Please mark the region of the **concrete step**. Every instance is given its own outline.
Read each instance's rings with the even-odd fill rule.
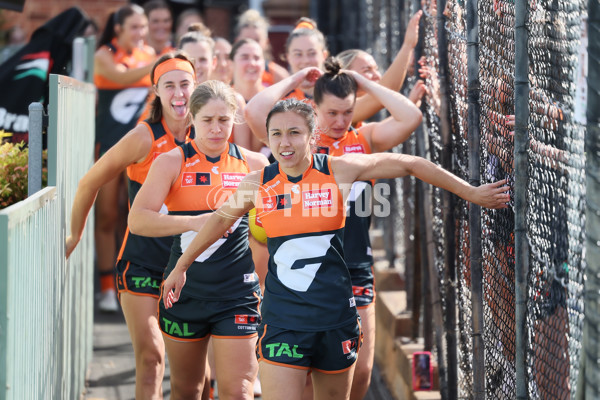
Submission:
[[[414,353],[424,351],[423,339],[418,337],[416,341],[409,338],[412,333],[412,313],[406,310],[406,292],[399,290],[392,291],[378,291],[376,314],[376,330],[375,359],[380,369],[381,374],[392,395],[396,399],[441,399],[439,391],[439,375],[436,360],[430,359],[433,369],[433,386],[431,391],[412,391],[412,362]]]
[[[386,291],[392,291],[405,290],[405,281],[403,277],[397,269],[393,268],[389,268],[389,263],[386,261],[375,261],[374,271],[375,285],[377,292]]]

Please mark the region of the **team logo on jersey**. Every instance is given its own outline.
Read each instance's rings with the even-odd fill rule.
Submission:
[[[259,316],[255,315],[235,315],[235,324],[255,324],[259,323]]]
[[[362,144],[355,144],[351,145],[348,145],[344,146],[344,154],[351,153],[365,153],[364,148]]]
[[[286,193],[287,194],[282,194],[274,196],[264,197],[262,199],[262,206],[265,212],[277,210],[288,209],[292,207],[291,195]]]
[[[332,192],[331,189],[323,189],[319,190],[303,191],[302,194],[302,200],[303,208],[307,209],[319,207],[331,207],[333,204]]]
[[[253,274],[244,274],[244,275],[243,279],[244,283],[254,282],[255,280],[255,275]]]
[[[200,172],[187,172],[183,173],[181,186],[207,186],[211,185],[211,180],[210,173]]]
[[[342,345],[343,353],[346,354],[351,354],[356,352],[358,347],[358,337],[356,337],[346,340],[341,343]]]
[[[219,166],[213,166],[211,170],[211,172],[215,174],[219,174],[218,167]]]
[[[233,173],[227,172],[221,174],[222,187],[225,188],[234,188],[234,189],[238,187],[240,183],[246,175],[245,173]],[[213,167],[213,169],[215,168],[217,167]]]
[[[332,143],[332,145],[335,149],[339,149],[339,145],[340,141],[336,141]]]
[[[372,291],[371,288],[364,287],[360,286],[353,286],[352,288],[354,297],[355,296],[370,296],[372,295]]]
[[[299,194],[300,193],[299,186],[300,185],[296,184],[292,186],[290,190],[292,190],[290,191],[296,194]]]
[[[316,153],[319,154],[329,154],[329,147],[323,146],[318,146],[316,150]]]

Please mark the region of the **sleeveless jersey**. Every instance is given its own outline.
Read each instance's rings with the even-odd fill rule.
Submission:
[[[153,269],[163,271],[168,263],[172,241],[172,236],[164,237],[145,237],[131,233],[128,227],[119,253],[118,260],[126,260]],[[146,178],[152,163],[161,154],[167,152],[182,144],[175,139],[163,119],[160,123],[151,123],[147,121],[141,122],[149,128],[153,136],[152,146],[147,156],[142,162],[133,164],[127,167],[128,183],[129,205],[133,204],[135,198]],[[194,129],[192,126],[186,135],[186,141],[194,138]],[[160,211],[166,214],[166,206]]]
[[[366,268],[371,268],[373,261],[369,232],[371,220],[370,216],[371,204],[372,182],[359,181],[353,183],[351,191],[347,199],[347,211],[344,240],[344,251],[346,263],[349,269]],[[345,135],[338,139],[322,134],[317,145],[317,152],[337,156],[350,153],[361,153],[370,154],[371,150],[369,144],[360,131],[351,127]]]
[[[266,61],[265,64],[265,68],[262,77],[262,82],[263,86],[267,87],[272,85],[275,83],[275,79],[272,72],[270,71],[274,68],[272,66],[276,63],[273,61]]]
[[[94,82],[98,90],[98,115],[96,119],[96,137],[101,146],[100,150],[102,154],[115,144],[130,130],[136,125],[144,108],[151,84],[149,75],[132,84],[123,85],[110,80],[100,75],[94,74]],[[128,68],[139,68],[154,61],[154,56],[142,49],[134,48],[130,54],[119,47],[115,38],[111,43],[105,46],[112,51],[115,63],[124,65]]]
[[[198,150],[193,140],[179,147],[183,157],[180,174],[173,185],[165,201],[170,215],[197,215],[213,212],[234,192],[241,181],[250,169],[239,147],[230,143],[225,151],[216,158],[208,157]],[[196,259],[187,271],[187,280],[183,290],[186,296],[206,300],[229,299],[237,298],[256,292],[259,287],[258,277],[255,272],[248,240],[248,219],[247,215],[233,223],[234,231],[227,236],[219,239],[201,254]],[[170,259],[165,275],[173,269],[177,261],[195,237],[197,232],[190,231],[174,236]]]
[[[316,104],[315,104],[312,96],[308,95],[300,89],[298,88],[297,88],[289,92],[283,97],[282,96],[282,100],[284,100],[292,98],[305,102],[309,104],[314,108],[312,109],[316,109]]]
[[[319,331],[333,329],[356,320],[357,314],[349,273],[343,258],[343,238],[345,214],[342,196],[336,184],[330,165],[330,159],[327,155],[314,154],[308,170],[300,177],[290,178],[279,169],[279,162],[263,168],[262,182],[256,202],[257,211],[268,238],[267,243],[270,256],[261,313],[266,324],[298,331]]]
[[[265,63],[265,68],[262,75],[262,82],[263,86],[267,87],[273,85],[274,83],[274,78],[272,73],[269,68],[270,64],[271,65],[272,61],[268,61],[266,62]]]

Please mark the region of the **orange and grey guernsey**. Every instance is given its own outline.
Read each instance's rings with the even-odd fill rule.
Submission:
[[[290,177],[280,170],[278,162],[264,168],[256,204],[257,211],[268,238],[267,244],[270,256],[261,313],[265,324],[298,331],[322,331],[339,327],[356,320],[357,314],[351,284],[350,276],[343,257],[343,237],[345,214],[343,199],[331,170],[330,159],[327,155],[314,154],[310,166],[303,175],[295,178]]]
[[[313,99],[313,97],[307,94],[300,89],[298,88],[297,88],[289,92],[284,96],[283,96],[281,100],[291,99],[292,98],[309,104],[314,108],[312,109],[316,109],[316,105]]]
[[[94,82],[98,90],[98,116],[96,120],[96,142],[100,143],[100,154],[104,153],[115,144],[130,130],[136,125],[144,109],[151,85],[149,74],[132,84],[124,85],[113,81],[99,74],[94,74]],[[131,52],[127,52],[118,46],[115,38],[111,43],[105,45],[113,54],[113,59],[116,64],[124,65],[128,69],[138,68],[154,62],[154,55],[139,48],[134,48]]]
[[[373,259],[369,234],[372,186],[372,182],[359,181],[352,184],[352,189],[347,199],[347,213],[345,226],[344,247],[345,261],[350,269],[366,268],[370,269],[373,264]],[[317,147],[317,152],[337,156],[352,153],[361,153],[368,154],[372,152],[369,144],[360,131],[352,127],[340,138],[336,139],[321,133]]]
[[[119,254],[118,260],[126,260],[153,269],[163,271],[168,263],[172,241],[172,236],[164,237],[146,237],[133,234],[128,227]],[[142,122],[149,130],[153,136],[152,146],[145,159],[139,163],[132,164],[127,168],[128,182],[129,205],[133,204],[135,198],[146,178],[152,163],[161,154],[167,152],[182,144],[176,140],[163,119],[160,123],[151,123],[147,121]],[[192,126],[186,134],[186,141],[194,139],[194,131]]]
[[[181,170],[165,200],[170,215],[197,215],[213,212],[233,194],[246,174],[251,171],[239,147],[229,142],[225,151],[216,157],[209,157],[198,150],[194,141],[190,141],[179,148],[182,154]],[[197,258],[187,271],[187,279],[183,291],[185,295],[193,298],[207,300],[222,300],[239,298],[253,293],[259,290],[259,284],[248,243],[248,218],[246,214],[233,224],[234,231],[227,236],[219,239],[201,254]],[[189,231],[174,237],[171,255],[165,276],[173,269],[177,261],[195,237],[196,231]]]
[[[120,47],[119,47],[116,39],[113,39],[110,43],[105,45],[113,54],[113,61],[117,64],[123,65],[128,69],[140,68],[153,62],[155,58],[153,54],[142,48],[135,48],[128,52]],[[99,74],[94,74],[94,83],[99,90],[115,90],[133,87],[143,87],[148,88],[152,86],[149,74],[134,83],[125,85],[115,82]]]

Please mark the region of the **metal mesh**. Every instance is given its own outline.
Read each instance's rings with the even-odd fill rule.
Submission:
[[[512,207],[502,210],[482,209],[482,256],[484,303],[485,380],[486,390],[486,397],[497,399],[512,399],[516,398],[515,385],[515,308],[514,213]],[[514,97],[513,90],[515,53],[514,30],[514,4],[504,1],[496,5],[501,8],[499,13],[493,12],[494,5],[492,0],[483,0],[478,2],[480,21],[480,44],[479,48],[481,92],[480,103],[481,107],[480,124],[481,145],[480,146],[482,183],[493,182],[508,178],[509,186],[513,186],[513,161],[514,145],[509,133],[512,129],[505,123],[505,115],[514,114]]]
[[[445,14],[455,16],[448,20],[445,27],[448,40],[448,58],[449,66],[448,71],[450,110],[450,115],[452,122],[452,150],[455,162],[453,172],[464,180],[468,180],[469,170],[467,127],[467,86],[468,80],[467,61],[466,14],[464,1],[448,0]],[[473,381],[472,368],[473,364],[472,331],[472,323],[470,266],[469,262],[470,254],[469,245],[470,241],[467,203],[459,198],[455,208],[455,215],[456,229],[455,234],[456,246],[457,291],[458,367],[458,396],[462,399],[468,399],[473,397]]]
[[[530,270],[528,281],[527,327],[530,346],[527,353],[529,392],[532,397],[539,398],[568,399],[575,394],[583,325],[583,265],[582,261],[585,194],[584,128],[574,121],[574,98],[582,15],[585,11],[583,1],[562,2],[538,0],[529,4],[530,114],[528,129],[531,138],[528,152],[529,172],[527,223],[530,252]]]
[[[519,190],[527,190],[527,238],[530,252],[527,288],[526,349],[527,376],[516,376],[514,203],[504,210],[482,210],[482,249],[485,364],[485,394],[488,399],[515,399],[517,379],[526,379],[529,398],[552,399],[573,398],[579,373],[583,320],[585,169],[583,121],[574,117],[586,113],[576,109],[576,84],[582,20],[585,16],[585,1],[528,0],[529,106],[528,186]],[[506,179],[513,192],[514,188],[514,162],[513,127],[507,122],[506,115],[514,115],[515,43],[515,0],[478,0],[479,36],[480,134],[481,184]],[[440,129],[440,86],[436,0],[402,1],[376,0],[352,0],[353,7],[341,7],[347,22],[358,11],[359,35],[328,32],[328,38],[344,38],[344,46],[364,48],[372,54],[381,68],[387,67],[401,46],[406,23],[418,4],[424,11],[421,27],[422,53],[431,72],[426,81],[432,95],[425,97],[424,114],[428,146],[427,157],[439,165],[441,148]],[[447,369],[458,368],[457,386],[459,399],[473,399],[473,319],[470,265],[468,204],[459,199],[454,208],[454,227],[457,280],[455,288],[447,279],[442,216],[441,192],[432,189],[433,255],[443,308],[446,294],[456,289],[458,350],[457,365],[448,365]],[[447,0],[445,32],[448,44],[448,97],[452,139],[452,170],[457,175],[468,181],[469,163],[467,113],[467,65],[466,0]],[[402,227],[396,225],[406,256],[407,290],[411,293],[410,273],[415,256],[421,249],[414,247],[415,201],[415,180],[407,178],[398,184],[402,210],[393,210],[394,219],[402,221]],[[403,147],[403,151],[414,154],[416,147],[413,137]],[[416,79],[408,76],[409,89]]]
[[[454,289],[447,278],[447,272],[445,268],[444,227],[442,205],[442,190],[436,187],[430,187],[429,194],[431,198],[431,210],[425,210],[426,215],[431,215],[431,225],[420,229],[431,229],[433,245],[432,261],[436,275],[432,275],[428,279],[436,279],[439,283],[441,305],[433,304],[432,307],[442,307],[442,315],[447,315],[444,311],[447,307],[447,292]],[[438,48],[437,19],[437,0],[426,0],[421,2],[423,13],[421,20],[421,25],[423,41],[421,65],[425,65],[429,72],[425,80],[426,86],[439,88],[440,83],[439,79],[440,71]],[[441,107],[439,95],[435,94],[426,99],[424,106],[424,120],[426,124],[427,143],[428,145],[426,154],[418,154],[440,165],[442,147],[440,123]],[[444,365],[448,365],[447,354],[447,344],[444,338],[437,338],[433,341],[443,348],[432,348],[433,353],[441,352]],[[440,376],[441,386],[445,386],[446,376]],[[427,268],[427,263],[422,266]],[[422,260],[428,260],[424,256]]]

